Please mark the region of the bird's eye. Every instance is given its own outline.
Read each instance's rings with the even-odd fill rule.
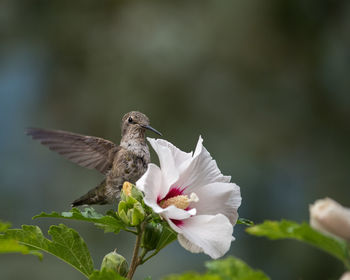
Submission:
[[[133,121],[132,117],[129,117],[128,120],[129,123],[132,123]]]

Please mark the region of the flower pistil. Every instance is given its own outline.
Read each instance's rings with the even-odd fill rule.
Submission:
[[[187,209],[189,206],[191,202],[198,202],[199,200],[198,196],[195,193],[191,193],[189,198],[188,195],[179,195],[168,198],[160,201],[159,204],[162,208],[165,208],[171,205],[173,205],[180,209]]]

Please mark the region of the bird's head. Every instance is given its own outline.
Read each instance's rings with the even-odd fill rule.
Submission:
[[[144,114],[140,112],[136,111],[131,111],[124,115],[122,119],[121,128],[123,137],[127,135],[134,136],[144,136],[145,132],[146,129],[150,130],[154,132],[159,135],[163,135],[158,131],[150,126],[150,122],[148,117]]]

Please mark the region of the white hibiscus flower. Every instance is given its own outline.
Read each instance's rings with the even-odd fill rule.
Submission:
[[[203,140],[200,136],[194,153],[187,153],[180,150],[166,140],[147,138],[158,155],[160,163],[160,168],[154,164],[149,164],[147,171],[138,181],[135,185],[145,193],[144,202],[168,222],[172,229],[178,233],[178,242],[186,249],[195,253],[203,252],[216,259],[222,256],[228,251],[233,240],[233,227],[236,223],[238,218],[237,210],[241,203],[240,188],[235,184],[230,182],[231,177],[222,175],[215,162],[202,144]]]

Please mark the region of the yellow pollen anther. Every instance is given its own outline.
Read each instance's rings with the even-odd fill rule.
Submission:
[[[130,182],[125,181],[122,188],[123,191],[126,196],[130,196],[131,195],[132,185]]]
[[[160,202],[160,206],[163,208],[165,208],[171,205],[173,205],[178,208],[181,209],[186,209],[189,205],[192,202],[196,202],[199,200],[196,194],[192,192],[189,199],[188,195],[180,195],[172,197],[168,199],[164,200]]]

